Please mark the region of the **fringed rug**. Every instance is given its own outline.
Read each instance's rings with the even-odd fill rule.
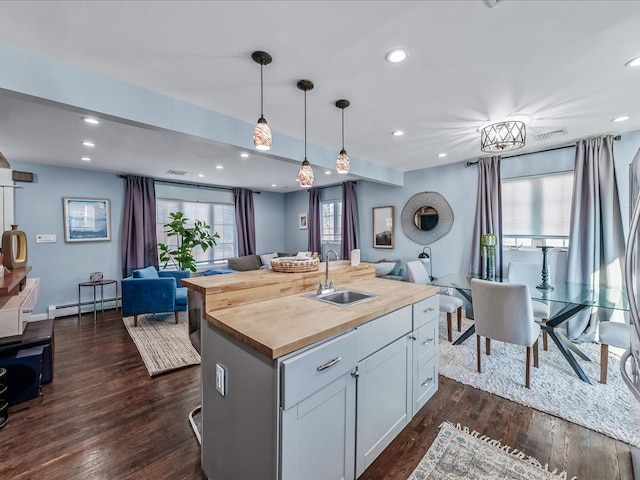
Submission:
[[[408,480],[446,479],[496,479],[530,480],[555,479],[568,479],[566,472],[551,471],[548,466],[527,455],[475,431],[471,431],[466,427],[445,422],[440,427],[440,432],[427,452]]]
[[[446,313],[440,316],[439,349],[439,374],[482,390],[556,416],[633,445],[640,446],[640,406],[623,382],[619,369],[619,357],[610,348],[608,375],[608,384],[599,384],[600,366],[600,348],[599,344],[583,343],[578,346],[592,361],[577,360],[593,384],[587,384],[578,378],[550,339],[548,351],[542,350],[542,341],[539,345],[539,368],[531,368],[531,389],[525,388],[525,347],[495,341],[491,342],[491,355],[484,354],[484,340],[482,352],[483,373],[477,373],[475,335],[458,346],[448,343],[446,335]],[[463,319],[463,331],[472,324],[471,320]],[[460,335],[454,327],[454,340]]]
[[[173,314],[142,315],[138,316],[138,327],[133,326],[134,317],[124,317],[123,321],[129,334],[134,342],[150,375],[153,376],[173,370],[192,365],[200,364],[201,360],[200,356],[191,343],[188,334],[188,322],[185,312],[180,312],[179,323],[175,324]]]

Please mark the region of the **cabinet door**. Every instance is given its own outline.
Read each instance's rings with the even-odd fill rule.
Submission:
[[[411,417],[411,352],[409,336],[404,336],[362,361],[358,365],[357,396],[356,468],[357,478],[388,445],[406,425]]]
[[[282,441],[281,480],[350,480],[354,478],[355,420],[355,380],[349,372],[313,394],[282,412]]]

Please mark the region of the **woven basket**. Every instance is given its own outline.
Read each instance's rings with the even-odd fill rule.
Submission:
[[[319,268],[319,259],[315,258],[301,257],[302,258],[292,257],[280,257],[271,259],[271,266],[274,271],[288,273],[296,273],[317,271]]]

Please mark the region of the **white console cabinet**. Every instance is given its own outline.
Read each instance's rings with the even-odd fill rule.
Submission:
[[[39,292],[39,278],[27,278],[25,287],[16,295],[0,296],[0,338],[22,334],[37,301]]]

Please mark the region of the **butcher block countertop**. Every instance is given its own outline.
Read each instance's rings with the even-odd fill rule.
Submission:
[[[196,277],[181,280],[184,285],[197,291],[203,295],[205,316],[211,324],[272,359],[278,358],[313,343],[348,330],[371,320],[438,293],[438,287],[376,278],[373,264],[362,263],[356,267],[352,267],[344,260],[330,263],[330,278],[334,278],[337,289],[349,289],[378,295],[364,302],[344,307],[304,297],[304,293],[314,292],[317,287],[313,282],[316,278],[324,281],[324,263],[317,272],[303,273],[281,273],[265,270],[204,277]]]

